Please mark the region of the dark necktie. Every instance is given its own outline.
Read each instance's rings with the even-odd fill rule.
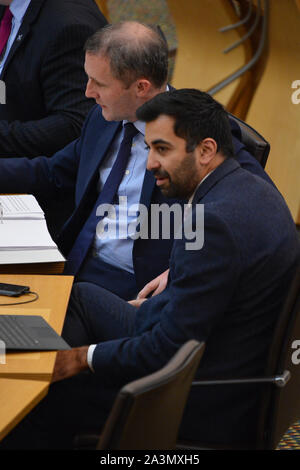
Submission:
[[[4,51],[9,37],[11,32],[12,24],[12,18],[13,16],[8,6],[6,9],[0,25],[0,58]]]
[[[132,141],[134,137],[138,132],[132,123],[126,123],[124,127],[124,136],[119,149],[115,162],[94,206],[92,211],[82,228],[69,254],[65,265],[64,274],[76,275],[80,268],[95,237],[96,231],[96,227],[101,218],[95,214],[100,204],[112,204],[115,195],[123,177],[131,151]]]

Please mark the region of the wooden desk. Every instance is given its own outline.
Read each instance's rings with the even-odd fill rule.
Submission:
[[[45,352],[21,353],[6,353],[6,364],[0,364],[0,440],[4,438],[7,433],[47,394],[55,361],[56,352]],[[31,290],[39,294],[39,299],[35,302],[18,306],[0,307],[0,313],[5,314],[34,314],[43,316],[57,332],[61,333],[73,281],[73,276],[0,275],[0,282],[20,284],[30,286]],[[12,298],[0,296],[0,303],[12,303],[18,301],[27,300],[26,297]]]

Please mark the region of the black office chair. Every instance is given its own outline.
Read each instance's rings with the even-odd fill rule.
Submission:
[[[193,382],[192,387],[215,385],[250,383],[262,383],[262,394],[255,442],[250,442],[242,447],[249,449],[259,449],[270,450],[275,449],[286,431],[300,418],[300,363],[300,346],[298,345],[299,355],[295,349],[300,339],[300,266],[293,279],[288,295],[278,319],[269,353],[265,376],[257,378],[229,380],[220,380],[198,381]],[[177,449],[204,449],[206,446],[196,441],[192,442],[182,441],[177,443]],[[217,445],[209,448],[217,448],[236,449],[239,447]]]
[[[248,124],[230,113],[228,113],[229,117],[236,125],[239,129],[241,134],[241,140],[244,144],[248,152],[256,158],[263,168],[265,168],[268,157],[270,150],[270,145],[268,141]]]
[[[205,345],[194,340],[190,340],[182,346],[166,366],[156,372],[132,382],[122,388],[119,393],[104,427],[101,436],[77,436],[73,447],[78,450],[96,449],[101,450],[164,450],[175,449],[178,431],[191,384],[203,353]]]

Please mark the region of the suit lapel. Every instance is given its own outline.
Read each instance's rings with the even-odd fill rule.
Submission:
[[[98,197],[97,188],[97,183],[99,179],[99,167],[104,159],[114,137],[122,124],[121,122],[106,122],[106,128],[101,129],[101,134],[96,143],[94,139],[87,139],[87,145],[85,149],[85,153],[82,160],[82,165],[79,170],[80,176],[77,180],[77,198],[78,204],[75,210],[64,226],[56,241],[62,252],[66,255],[72,246],[86,219],[89,215]],[[96,132],[100,129],[95,125],[91,132]],[[92,155],[89,165],[86,164],[89,155]]]
[[[10,62],[18,50],[23,44],[26,38],[30,33],[31,28],[31,24],[35,21],[45,0],[32,0],[28,7],[19,30],[10,50],[9,54],[6,60],[1,76],[3,76]]]
[[[88,158],[82,160],[81,167],[79,171],[80,175],[80,179],[77,183],[77,187],[80,192],[78,193],[78,197],[81,201],[85,193],[90,191],[91,187],[95,187],[95,181],[98,181],[99,175],[99,168],[103,161],[111,144],[122,124],[119,122],[107,122],[107,129],[102,130],[101,134],[96,143],[92,141],[85,152],[87,156],[92,155],[89,165],[87,165]],[[97,126],[94,132],[98,131]]]
[[[154,187],[156,183],[155,179],[151,172],[147,170],[146,170],[144,179],[142,189],[140,200],[140,204],[142,204],[149,208],[150,204]]]
[[[121,122],[107,122],[107,128],[102,130],[99,138],[96,144],[94,142],[92,147],[85,152],[87,153],[92,154],[89,165],[82,168],[80,184],[78,186],[80,190],[79,198],[81,199],[93,184],[93,181],[98,174],[99,168],[103,161],[110,147],[112,142],[120,128],[122,124]],[[146,170],[143,183],[140,200],[140,203],[148,207],[149,207],[156,182],[154,177],[150,171]],[[94,132],[97,132],[96,127]],[[81,163],[86,165],[86,162]]]

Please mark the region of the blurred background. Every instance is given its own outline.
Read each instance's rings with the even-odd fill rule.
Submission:
[[[227,110],[248,123],[270,142],[271,149],[265,169],[275,183],[287,202],[295,222],[300,226],[300,28],[300,0],[95,0],[110,22],[131,19],[159,25],[166,37],[169,47],[169,61],[170,65],[169,80],[175,88],[192,87],[207,91],[225,106]]]

